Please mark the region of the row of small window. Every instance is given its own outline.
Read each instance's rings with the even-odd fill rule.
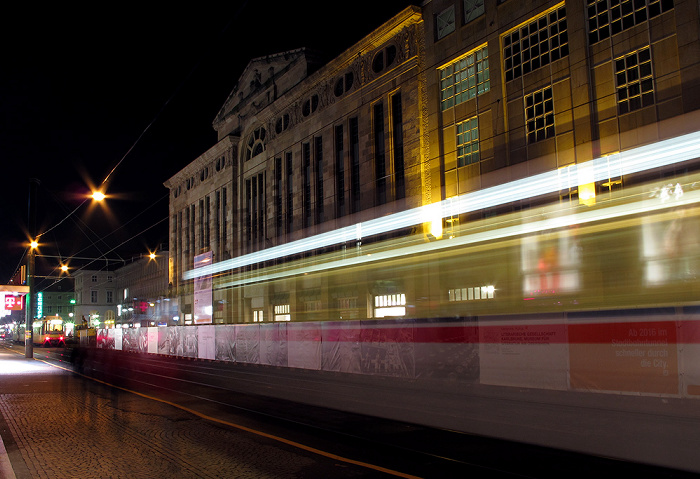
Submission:
[[[621,115],[654,104],[654,99],[650,49],[648,47],[620,58],[615,61],[615,72],[618,108]],[[553,92],[551,86],[527,95],[524,100],[527,142],[532,143],[554,137],[555,133],[553,98]],[[456,124],[458,167],[480,162],[478,123],[477,116]]]
[[[657,16],[674,8],[674,0],[590,0],[586,3],[589,22],[589,43],[594,44]]]
[[[92,275],[91,278],[91,282],[93,283],[97,283],[99,278],[98,279],[98,275]],[[113,280],[113,276],[109,275],[108,277],[107,275],[107,282],[112,282]]]
[[[200,182],[204,181],[209,178],[210,172],[209,167],[207,166],[200,170],[199,174],[199,178]],[[215,164],[215,168],[216,172],[218,172],[225,168],[225,157],[221,157],[216,159]],[[195,177],[193,176],[185,180],[185,187],[187,191],[195,187]],[[173,189],[173,194],[176,199],[181,193],[183,186],[179,185]]]
[[[263,126],[259,126],[250,134],[246,143],[245,156],[244,161],[248,161],[265,151],[267,140],[267,129]],[[302,105],[302,116],[307,117],[318,109],[319,103],[319,96],[313,93]],[[275,132],[279,134],[288,129],[290,122],[290,118],[289,114],[284,114],[275,121]]]
[[[503,53],[505,80],[510,81],[568,55],[569,50],[567,26],[565,6],[548,12],[511,31],[503,37]],[[674,0],[588,0],[589,43],[593,44],[648,20],[674,8]]]
[[[47,315],[54,315],[53,306],[49,305],[47,306],[46,307],[46,311]],[[61,305],[57,305],[56,308],[55,314],[57,314],[59,315],[63,313],[63,308]]]
[[[456,23],[455,6],[453,4],[435,16],[436,23],[435,26],[436,39],[440,40],[456,30]],[[484,0],[463,0],[463,16],[465,25],[469,23],[473,20],[484,14],[485,10],[484,4]]]
[[[451,289],[448,290],[448,301],[466,301],[477,300],[494,299],[495,289],[491,284],[487,286]]]
[[[372,70],[376,73],[380,73],[387,67],[393,64],[397,55],[397,50],[395,46],[390,45],[380,50],[374,55],[372,63]],[[265,136],[266,132],[264,127],[259,127],[249,136],[245,161],[249,160],[253,157],[263,152],[265,148]],[[334,87],[334,96],[339,97],[351,90],[354,84],[354,73],[349,71],[339,77],[336,81]],[[319,103],[319,95],[313,94],[302,103],[301,113],[303,117],[307,117],[318,109]],[[278,135],[287,130],[290,124],[290,115],[287,112],[275,120],[275,131]]]

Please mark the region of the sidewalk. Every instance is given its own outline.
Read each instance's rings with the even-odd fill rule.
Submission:
[[[131,393],[80,377],[58,363],[51,365],[37,358],[43,350],[35,350],[35,359],[27,359],[21,346],[8,349],[7,345],[0,345],[0,479],[111,478],[138,479],[172,477],[187,479],[208,478],[292,478],[297,477],[376,478],[388,475],[356,465],[344,463],[340,468],[338,459],[317,454],[269,436],[220,425],[157,399]]]
[[[0,438],[0,479],[17,479],[12,468],[8,455],[1,437]]]

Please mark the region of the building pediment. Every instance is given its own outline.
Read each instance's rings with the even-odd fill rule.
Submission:
[[[219,133],[219,137],[236,132],[239,119],[251,116],[272,103],[279,97],[304,80],[311,73],[318,68],[318,62],[316,56],[306,49],[298,49],[280,53],[252,59],[245,68],[238,81],[214,120],[213,126]]]

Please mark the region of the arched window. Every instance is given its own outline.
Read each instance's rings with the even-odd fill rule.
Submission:
[[[253,131],[253,133],[249,136],[248,141],[246,147],[247,148],[246,155],[246,161],[252,158],[265,151],[266,131],[264,127],[260,127]]]

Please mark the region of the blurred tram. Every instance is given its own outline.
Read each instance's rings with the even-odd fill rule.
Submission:
[[[546,206],[472,222],[443,230],[441,237],[417,235],[341,249],[335,252],[268,267],[219,274],[214,280],[215,289],[235,292],[230,299],[245,316],[237,322],[280,321],[335,321],[356,319],[445,318],[639,308],[677,307],[700,304],[700,221],[700,183],[697,177],[687,177],[657,185],[627,189],[589,206],[573,202]]]
[[[34,321],[32,331],[32,341],[34,345],[47,347],[56,346],[65,346],[65,324],[63,319],[59,315],[49,316],[44,317],[40,320]]]

